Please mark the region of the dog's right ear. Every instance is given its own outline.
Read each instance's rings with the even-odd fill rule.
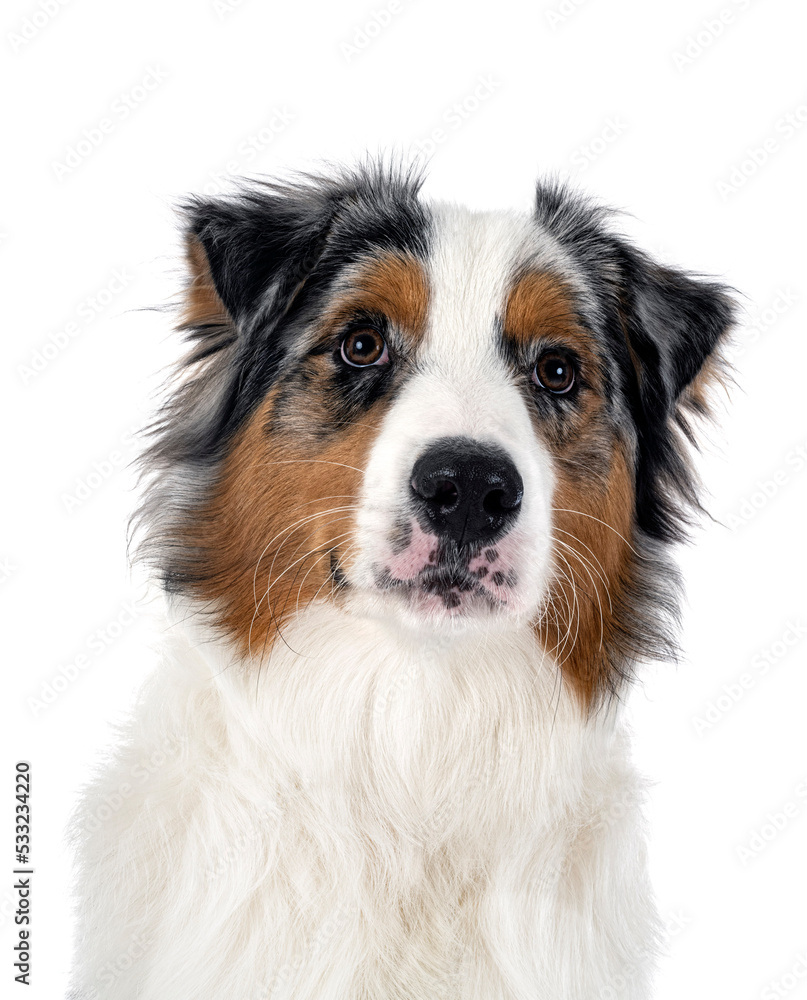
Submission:
[[[338,242],[343,263],[369,245],[397,245],[401,240],[420,246],[429,222],[416,200],[423,179],[418,171],[377,162],[327,176],[306,173],[296,182],[244,181],[232,196],[191,198],[182,206],[190,279],[187,328],[203,326],[205,315],[217,326],[226,315],[227,325],[244,335],[259,327],[264,332],[286,314],[302,288],[316,284],[315,275],[328,268],[318,267],[332,242]]]
[[[309,190],[285,189],[267,184],[251,188],[231,198],[195,198],[184,205],[186,248],[191,281],[188,290],[185,326],[216,325],[229,320],[241,331],[250,326],[258,315],[268,315],[279,306],[281,312],[320,257],[338,200],[312,186]]]
[[[286,344],[276,329],[303,287],[312,287],[311,276],[322,256],[340,206],[340,193],[335,185],[314,184],[285,185],[250,180],[231,196],[216,198],[193,197],[181,205],[188,277],[179,327],[192,346],[180,365],[188,373],[175,393],[169,398],[155,427],[155,442],[147,458],[154,466],[189,461],[208,461],[217,456],[228,435],[261,399],[283,359]]]

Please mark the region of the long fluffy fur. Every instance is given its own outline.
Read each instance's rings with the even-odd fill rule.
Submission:
[[[397,640],[368,622],[359,633],[341,614],[320,606],[286,631],[286,640],[301,656],[280,647],[257,686],[220,647],[175,634],[110,769],[95,783],[79,817],[87,887],[80,948],[86,953],[77,995],[118,1000],[252,998],[508,998],[616,996],[645,999],[657,934],[639,818],[642,789],[629,764],[626,741],[607,716],[583,726],[578,705],[557,691],[551,660],[535,673],[537,650],[529,641],[483,635],[458,646]],[[134,976],[109,972],[140,937],[153,954]],[[101,806],[133,788],[110,817]]]
[[[436,1000],[646,1000],[659,927],[647,878],[641,807],[644,787],[630,763],[619,698],[640,659],[674,655],[680,579],[667,551],[700,507],[686,446],[734,310],[726,289],[656,263],[612,231],[609,213],[556,184],[539,184],[533,217],[478,215],[422,202],[420,175],[371,166],[285,185],[254,183],[229,200],[192,199],[183,207],[190,279],[183,328],[192,346],[144,456],[143,503],[136,517],[141,551],[169,595],[164,656],[114,749],[83,797],[73,824],[81,895],[74,1000]],[[310,461],[356,426],[370,451],[323,478],[319,496],[337,495],[365,534],[384,538],[412,462],[411,439],[487,432],[490,413],[498,418],[495,442],[518,461],[526,486],[524,509],[502,552],[535,549],[518,585],[541,598],[531,615],[484,619],[464,629],[390,615],[386,595],[368,596],[377,562],[348,559],[331,540],[300,541],[305,578],[291,561],[282,601],[266,600],[271,618],[258,654],[227,626],[226,593],[209,585],[230,578],[214,560],[243,536],[243,523],[282,527],[313,502],[276,468]],[[344,291],[369,282],[367,262],[392,260],[406,293],[417,298],[420,272],[438,317],[425,349],[422,330],[388,332],[415,359],[371,383],[352,382],[339,411],[338,351],[319,346]],[[528,373],[517,371],[518,346],[487,343],[508,335],[499,302],[519,275],[531,270],[550,280],[549,297],[581,349],[595,351],[599,402],[568,453],[575,404],[534,398]],[[596,515],[562,522],[551,495],[561,480],[569,494],[611,505],[625,527],[586,535]],[[566,562],[570,595],[549,552],[565,538],[579,542],[577,572]],[[250,549],[242,558],[261,618],[257,571]],[[275,464],[265,450],[273,441],[287,449]],[[300,603],[303,584],[315,569],[313,595]],[[468,258],[478,269],[459,294]]]

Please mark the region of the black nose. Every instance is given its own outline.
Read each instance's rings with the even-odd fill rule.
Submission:
[[[452,539],[458,546],[491,539],[508,526],[518,516],[523,494],[523,482],[514,464],[503,450],[460,437],[440,439],[414,463],[411,483],[417,505],[429,521],[430,530]]]

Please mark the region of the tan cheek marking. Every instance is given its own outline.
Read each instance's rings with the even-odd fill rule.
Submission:
[[[355,511],[364,468],[387,404],[379,400],[366,415],[332,433],[324,444],[313,445],[329,425],[329,400],[311,396],[311,390],[285,393],[278,408],[279,389],[275,387],[235,439],[210,500],[187,527],[182,542],[191,553],[192,595],[210,605],[220,627],[235,641],[243,654],[267,655],[288,617],[314,599],[335,597],[329,549],[334,548],[342,568],[350,566],[355,538]],[[385,253],[372,259],[351,273],[350,284],[322,318],[326,329],[360,309],[385,314],[416,347],[425,331],[429,297],[427,277],[421,264],[411,255]],[[187,252],[192,280],[186,294],[185,325],[219,324],[229,327],[231,322],[215,290],[205,255],[197,240],[188,241]],[[266,431],[271,425],[280,428],[273,436]]]
[[[618,636],[620,610],[633,581],[631,540],[635,501],[632,476],[624,448],[614,440],[608,475],[599,488],[589,479],[571,476],[560,462],[557,466],[558,480],[554,500],[553,525],[556,548],[556,564],[560,573],[552,586],[548,613],[538,626],[539,635],[548,648],[554,650],[564,674],[572,683],[586,706],[593,705],[599,694],[608,689],[614,668],[607,653]]]
[[[335,596],[329,552],[333,546],[348,566],[351,547],[355,541],[355,511],[362,475],[381,415],[381,403],[315,451],[301,450],[293,435],[268,436],[266,431],[278,394],[275,388],[236,439],[211,500],[187,528],[183,543],[196,553],[199,580],[192,588],[195,598],[211,604],[218,625],[234,640],[243,655],[267,656],[288,618],[316,598],[329,599]],[[306,399],[290,402],[304,410]],[[348,508],[328,513],[333,508]]]
[[[549,273],[531,273],[519,280],[509,294],[505,315],[505,335],[527,352],[544,338],[574,348],[580,359],[588,389],[579,395],[574,412],[557,421],[536,416],[536,429],[553,455],[558,480],[553,503],[556,575],[551,587],[547,612],[536,627],[543,644],[555,653],[563,671],[587,708],[616,680],[611,652],[616,645],[624,646],[624,637],[619,634],[622,608],[633,581],[631,542],[635,502],[632,471],[625,449],[601,419],[603,378],[591,334],[578,323],[571,291],[562,280]]]
[[[388,317],[414,347],[419,345],[424,336],[429,302],[428,280],[422,265],[415,257],[405,254],[384,253],[364,263],[350,274],[350,284],[324,316],[324,325],[331,328],[343,322],[358,310],[382,314]]]

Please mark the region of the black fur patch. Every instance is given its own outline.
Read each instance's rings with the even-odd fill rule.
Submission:
[[[152,440],[141,460],[141,469],[151,484],[130,525],[139,556],[154,565],[168,590],[181,589],[194,554],[182,551],[178,540],[183,526],[205,500],[230,441],[281,375],[290,349],[315,318],[331,286],[345,268],[373,250],[402,251],[423,259],[429,254],[430,215],[417,199],[423,178],[417,173],[378,163],[325,176],[305,175],[296,183],[244,181],[232,197],[190,199],[180,208],[187,236],[199,242],[205,254],[216,291],[228,314],[224,322],[190,324],[182,327],[193,346],[184,363],[190,369],[147,430]]]
[[[207,257],[215,287],[232,320],[226,387],[210,385],[209,390],[220,397],[215,418],[209,422],[204,435],[178,440],[175,428],[166,425],[163,443],[185,459],[200,459],[219,454],[222,446],[261,402],[282,371],[283,362],[295,337],[317,313],[336,278],[347,266],[374,250],[404,251],[424,259],[429,245],[429,216],[416,198],[422,180],[416,175],[379,167],[362,169],[332,177],[311,177],[300,183],[245,182],[239,194],[225,199],[193,198],[183,207],[189,233],[200,241]],[[196,335],[204,338],[204,330],[195,330]]]
[[[667,543],[685,539],[695,513],[701,513],[697,481],[688,457],[688,446],[694,439],[688,423],[689,410],[703,416],[703,404],[686,392],[708,361],[720,371],[723,366],[719,351],[737,312],[729,287],[657,263],[608,227],[613,213],[555,183],[538,184],[535,221],[559,241],[593,293],[580,308],[586,315],[586,326],[596,335],[609,368],[609,405],[614,425],[633,446],[633,483],[636,501],[631,548],[634,580],[610,610],[614,636],[601,651],[607,669],[602,672],[594,704],[603,696],[618,695],[631,676],[638,659],[676,659],[681,587],[680,574],[670,556]]]
[[[636,481],[638,526],[650,536],[666,542],[683,539],[691,510],[699,506],[696,486],[680,440],[680,429],[686,430],[686,416],[680,403],[683,393],[721,342],[735,319],[735,307],[728,288],[714,282],[700,280],[684,272],[660,265],[607,228],[611,213],[558,184],[538,184],[535,219],[558,239],[584,274],[596,297],[596,317],[588,317],[588,325],[598,330],[614,360],[635,430],[637,443]]]
[[[187,234],[201,246],[227,317],[190,326],[189,373],[158,416],[142,466],[153,478],[136,520],[147,536],[141,552],[157,565],[167,586],[184,583],[179,567],[193,566],[194,554],[180,550],[183,527],[205,501],[232,437],[280,379],[283,432],[293,427],[293,413],[307,397],[334,401],[323,429],[347,421],[382,395],[395,391],[396,379],[379,367],[356,373],[334,363],[326,372],[316,365],[339,345],[307,345],[303,353],[292,351],[311,330],[344,269],[377,250],[399,252],[427,261],[431,244],[431,216],[418,197],[422,181],[417,174],[377,165],[324,177],[308,177],[297,183],[247,182],[231,198],[192,198],[182,208]],[[588,291],[577,304],[581,323],[596,338],[609,423],[630,444],[637,506],[631,545],[637,579],[614,613],[616,639],[603,654],[609,665],[608,684],[613,692],[630,676],[634,659],[674,652],[672,623],[677,615],[677,577],[664,543],[682,538],[692,513],[698,509],[698,494],[685,449],[686,407],[698,407],[687,391],[719,346],[733,319],[734,307],[727,288],[656,263],[608,227],[610,212],[553,183],[538,186],[535,213],[536,228],[552,234]],[[464,563],[447,576],[436,551],[417,586],[444,594],[481,593],[482,566],[473,577]],[[558,420],[575,399],[552,398],[543,417]],[[586,475],[603,476],[608,450],[584,463]],[[507,355],[523,374],[535,359]],[[335,585],[343,585],[337,557],[330,566]]]

